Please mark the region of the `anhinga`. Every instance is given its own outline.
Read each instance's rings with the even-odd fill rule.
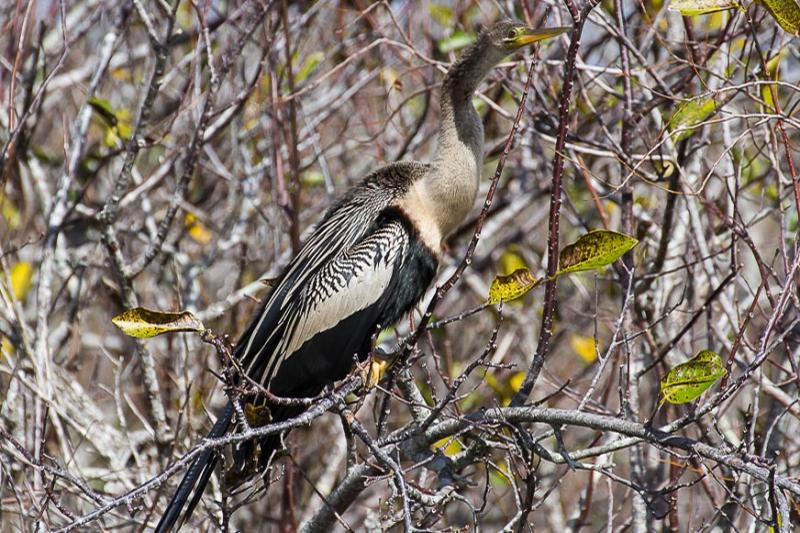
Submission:
[[[534,29],[509,21],[499,22],[480,33],[477,39],[449,69],[441,87],[441,120],[436,157],[432,163],[399,162],[377,169],[330,207],[235,347],[235,355],[249,378],[264,385],[272,394],[282,397],[314,397],[330,384],[348,375],[356,356],[362,361],[369,353],[375,329],[395,323],[421,299],[434,278],[442,252],[443,239],[464,221],[476,198],[483,161],[484,134],[481,119],[470,101],[479,83],[505,56],[521,47],[562,33],[569,28]],[[208,449],[193,462],[167,507],[155,531],[170,531],[177,521],[189,501],[183,520],[187,519],[200,498],[218,459],[214,451]],[[234,418],[235,408],[230,402],[209,433],[209,438],[218,438],[228,431]],[[242,469],[255,449],[255,442],[246,442],[234,449],[234,468]],[[285,420],[300,413],[302,408],[284,405],[270,405],[271,421]],[[270,436],[260,441],[261,467],[265,467],[279,443],[279,437]]]

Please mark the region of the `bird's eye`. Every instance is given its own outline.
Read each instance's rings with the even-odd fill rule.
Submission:
[[[508,39],[512,39],[516,38],[518,34],[518,30],[515,28],[513,28],[509,30],[507,36]]]

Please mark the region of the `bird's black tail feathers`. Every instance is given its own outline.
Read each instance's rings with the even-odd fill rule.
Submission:
[[[217,462],[217,454],[214,449],[210,448],[201,453],[193,462],[184,476],[178,488],[165,511],[155,530],[156,533],[169,533],[180,519],[179,527],[190,515],[199,502]],[[219,438],[227,432],[233,418],[234,412],[233,404],[229,403],[222,415],[218,419],[208,435],[208,439]],[[186,505],[186,512],[182,511]]]

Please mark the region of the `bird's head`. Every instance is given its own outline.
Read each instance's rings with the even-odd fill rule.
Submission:
[[[487,40],[492,47],[505,54],[508,54],[524,46],[532,44],[564,33],[570,31],[571,27],[560,27],[532,28],[518,22],[510,20],[503,20],[496,23],[483,32],[482,38]]]

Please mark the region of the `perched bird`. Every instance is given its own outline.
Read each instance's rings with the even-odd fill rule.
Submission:
[[[432,163],[397,162],[374,171],[332,205],[289,266],[235,347],[235,355],[246,375],[279,397],[312,397],[351,371],[355,357],[362,361],[370,352],[372,336],[378,328],[392,325],[420,301],[434,278],[442,253],[443,239],[462,223],[475,203],[483,161],[484,134],[481,119],[470,101],[479,83],[504,57],[521,47],[563,33],[569,28],[534,29],[511,21],[501,21],[480,33],[477,39],[449,69],[440,88],[441,122],[436,155]],[[182,515],[185,521],[197,504],[217,462],[217,455],[211,449],[201,454],[189,468],[156,528],[157,532],[170,531]],[[208,438],[219,438],[231,428],[235,410],[230,403],[210,431]],[[255,450],[256,442],[246,442],[234,449],[234,468],[242,469]],[[265,468],[273,452],[280,444],[279,437],[270,436],[260,441],[260,467]],[[303,411],[297,406],[269,405],[272,422],[289,419]]]

